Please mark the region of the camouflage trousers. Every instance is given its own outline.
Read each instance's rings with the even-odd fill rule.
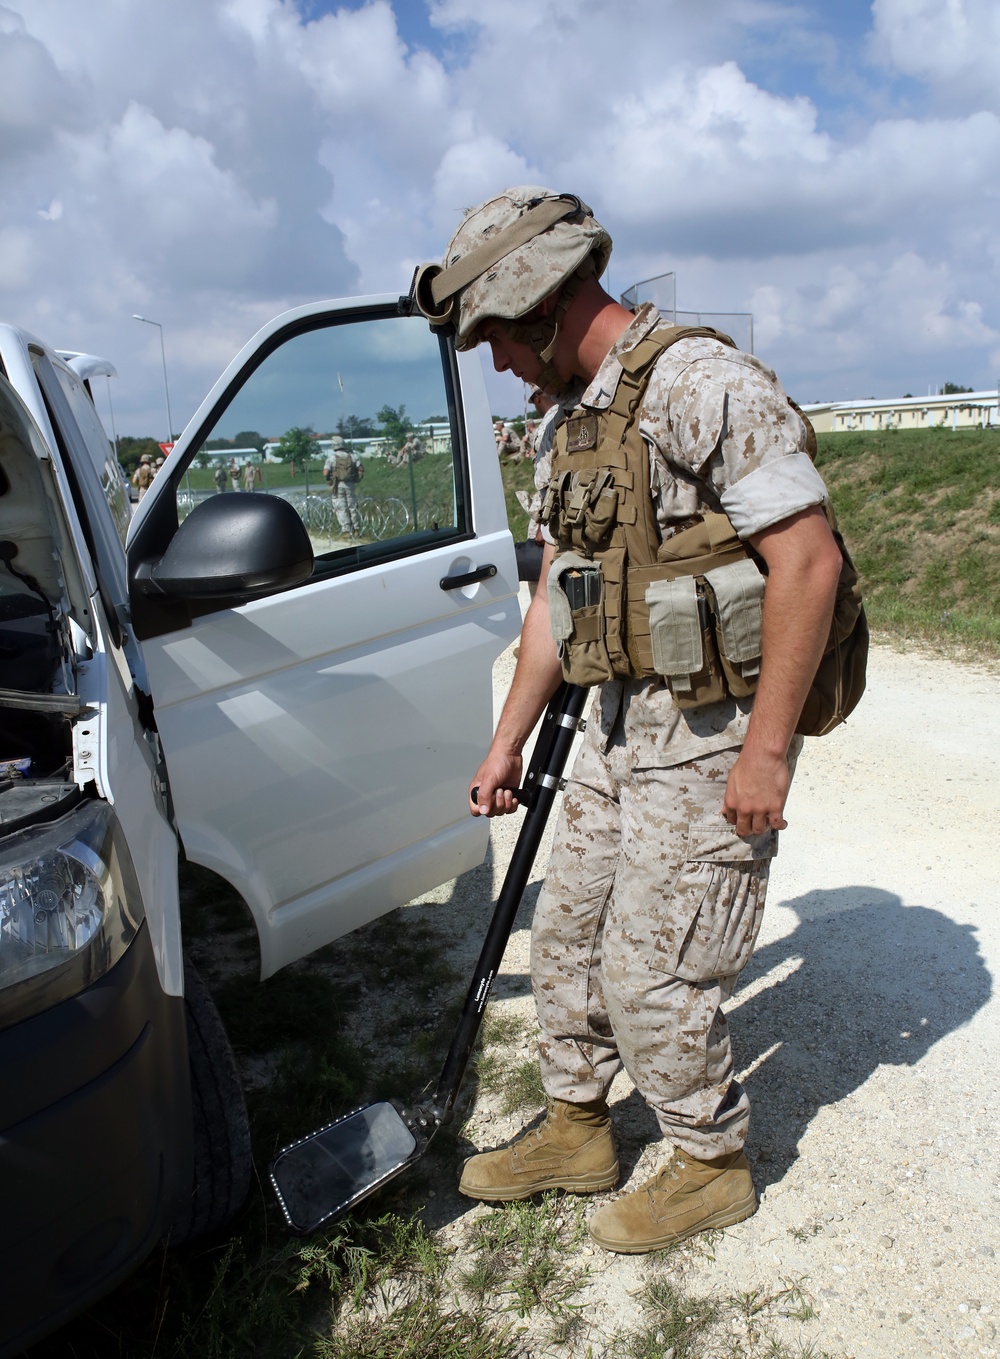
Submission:
[[[531,978],[541,1033],[539,1047],[543,1084],[549,1096],[576,1103],[604,1096],[621,1064],[655,1113],[665,1138],[701,1160],[738,1150],[746,1139],[750,1103],[734,1072],[727,1021],[722,1008],[753,951],[763,913],[770,862],[777,849],[777,832],[740,838],[720,814],[726,783],[740,746],[714,751],[672,766],[642,767],[644,752],[620,719],[604,743],[590,726],[564,797],[552,859],[532,923]],[[802,740],[796,737],[788,760],[792,769]]]
[[[361,525],[356,492],[352,483],[340,481],[332,494],[333,507],[342,535],[350,537],[360,536]]]

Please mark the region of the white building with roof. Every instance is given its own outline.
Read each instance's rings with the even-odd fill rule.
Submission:
[[[897,429],[964,428],[1000,428],[997,390],[933,396],[915,397],[911,396],[802,405],[802,409],[809,417],[817,433]]]

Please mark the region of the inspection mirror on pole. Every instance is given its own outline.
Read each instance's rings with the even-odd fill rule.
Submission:
[[[466,1069],[556,793],[564,786],[561,776],[577,732],[582,729],[582,715],[588,690],[563,683],[548,706],[523,785],[515,794],[527,810],[468,991],[462,1015],[436,1087],[430,1098],[407,1106],[396,1100],[373,1103],[354,1111],[280,1150],[270,1167],[270,1180],[289,1229],[303,1236],[342,1215],[421,1157],[438,1129],[451,1120]]]

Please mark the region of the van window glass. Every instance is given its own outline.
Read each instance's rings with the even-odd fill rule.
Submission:
[[[53,370],[72,410],[73,415],[93,462],[119,536],[124,546],[131,514],[127,494],[113,446],[105,430],[89,392],[76,374],[58,362],[53,362]]]
[[[342,568],[431,546],[469,531],[445,348],[422,319],[393,315],[331,323],[297,332],[272,351],[228,400],[198,444],[178,490],[178,513],[182,519],[199,500],[221,493],[278,495],[295,506],[310,536],[320,572],[325,565]]]

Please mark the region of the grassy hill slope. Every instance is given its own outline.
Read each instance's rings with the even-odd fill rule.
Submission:
[[[869,619],[874,628],[940,643],[960,643],[985,655],[1000,656],[1000,433],[990,430],[843,433],[820,436],[817,463],[829,487],[843,534],[862,576]]]

